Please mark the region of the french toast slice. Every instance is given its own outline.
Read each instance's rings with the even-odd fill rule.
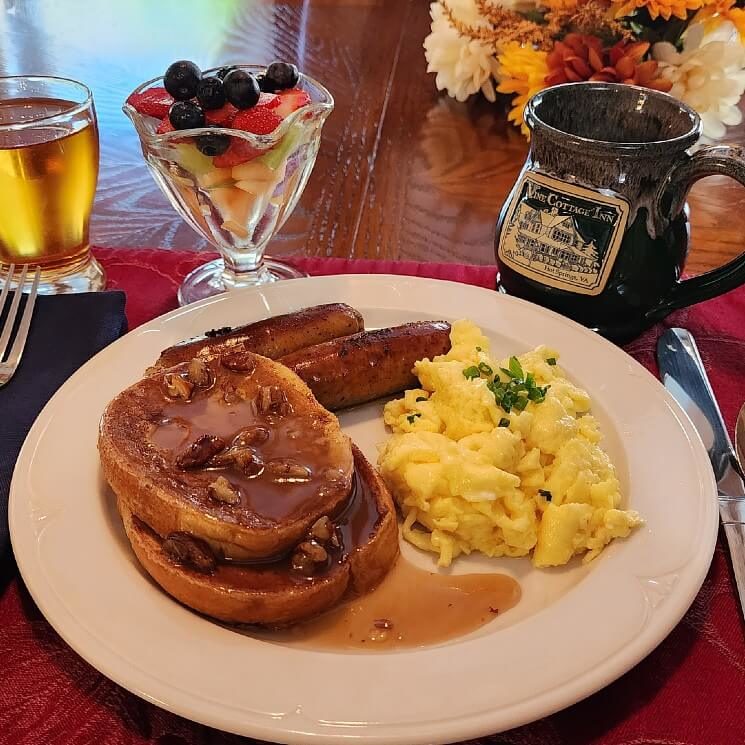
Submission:
[[[339,515],[331,518],[331,529],[325,533],[327,557],[310,575],[298,570],[292,554],[270,563],[244,563],[219,561],[201,569],[175,558],[167,549],[165,539],[132,513],[122,499],[117,501],[130,544],[142,566],[165,591],[188,607],[225,622],[281,627],[311,618],[334,606],[347,594],[360,594],[369,591],[381,581],[395,562],[399,551],[397,520],[393,500],[381,478],[357,448],[353,446],[355,469],[354,484],[348,503]],[[311,528],[310,539],[316,534]]]
[[[100,423],[99,450],[103,473],[122,505],[162,537],[181,530],[206,540],[217,555],[239,560],[272,558],[294,547],[318,517],[336,513],[347,500],[352,483],[353,463],[350,439],[342,433],[337,418],[322,407],[302,380],[281,363],[241,350],[214,358],[196,359],[149,375],[122,392],[107,406]]]

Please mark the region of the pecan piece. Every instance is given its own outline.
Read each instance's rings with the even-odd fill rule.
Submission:
[[[194,387],[192,383],[184,378],[180,375],[175,373],[168,373],[164,375],[163,382],[167,395],[172,398],[187,400],[190,398]]]
[[[334,534],[334,526],[328,516],[321,516],[312,526],[310,532],[313,538],[322,542],[329,541]]]
[[[293,570],[308,576],[313,575],[328,559],[328,554],[322,546],[313,541],[305,541],[298,545],[296,550],[291,559],[291,565]]]
[[[205,465],[213,456],[225,449],[226,444],[222,438],[211,435],[203,435],[187,447],[176,459],[176,465],[182,469],[187,469],[198,468]]]
[[[234,438],[231,446],[241,448],[263,444],[269,439],[270,433],[266,427],[256,425],[247,427],[239,432]]]
[[[220,358],[220,363],[226,368],[232,371],[249,373],[255,369],[256,365],[255,361],[251,353],[244,349],[236,349],[222,354]]]
[[[227,504],[234,505],[240,503],[240,496],[238,492],[225,477],[220,476],[208,486],[208,492],[211,497],[216,500]]]
[[[286,416],[292,412],[292,407],[287,398],[285,391],[276,386],[261,386],[257,399],[257,409],[259,413],[266,414],[271,414],[279,416]]]
[[[323,563],[328,559],[328,555],[325,549],[321,545],[314,541],[305,541],[297,546],[298,551],[307,555],[315,563]]]
[[[212,380],[211,374],[207,363],[202,359],[195,357],[189,362],[187,370],[187,376],[189,381],[198,387],[207,387],[211,384]]]
[[[203,573],[212,573],[216,568],[217,562],[208,544],[204,541],[186,532],[179,531],[170,533],[163,541],[162,546],[164,553],[175,562],[182,564]]]
[[[260,475],[264,469],[264,465],[256,453],[248,448],[240,448],[232,451],[233,455],[233,461],[237,467],[248,477],[254,477]]]
[[[268,461],[265,466],[267,471],[275,481],[295,483],[309,480],[311,475],[310,469],[291,459],[287,458],[279,458]]]

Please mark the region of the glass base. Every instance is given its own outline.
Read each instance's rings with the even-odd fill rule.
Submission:
[[[291,279],[309,276],[307,274],[285,263],[269,258],[265,258],[260,268],[256,272],[234,273],[226,271],[223,259],[216,259],[198,267],[186,276],[178,292],[178,302],[181,307],[225,292],[234,289],[259,286],[284,279]]]
[[[104,270],[94,257],[90,256],[81,264],[77,264],[72,268],[64,270],[58,269],[41,272],[40,281],[38,287],[38,294],[43,295],[68,294],[99,291],[106,288],[106,275]],[[29,291],[33,280],[33,271],[34,265],[29,265],[26,280],[23,284],[22,291]],[[0,270],[0,285],[8,276],[8,265],[1,265]],[[15,264],[15,278],[19,276],[20,264]],[[18,285],[17,281],[11,283],[11,289],[16,289]]]

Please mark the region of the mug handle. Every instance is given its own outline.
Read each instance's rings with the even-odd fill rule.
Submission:
[[[712,175],[724,175],[733,178],[745,187],[745,148],[731,145],[719,145],[701,148],[692,156],[675,165],[658,192],[656,200],[658,215],[678,215],[683,208],[690,188],[698,179]],[[674,310],[704,301],[736,288],[745,282],[745,251],[736,258],[722,266],[695,277],[677,282],[670,291],[647,315],[650,320],[661,318]]]

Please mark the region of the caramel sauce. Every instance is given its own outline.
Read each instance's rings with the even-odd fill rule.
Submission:
[[[253,398],[239,399],[232,403],[225,403],[222,390],[199,391],[190,401],[169,401],[164,405],[159,421],[150,433],[150,440],[172,464],[180,452],[202,435],[213,435],[223,438],[228,445],[246,427],[261,426],[267,430],[267,440],[252,445],[251,449],[265,465],[273,459],[288,459],[308,470],[307,477],[277,480],[266,467],[258,473],[249,475],[232,465],[183,471],[173,466],[174,478],[191,500],[200,503],[209,511],[222,517],[230,516],[241,522],[252,520],[254,516],[274,521],[295,517],[313,509],[318,505],[322,510],[329,497],[323,497],[322,488],[346,490],[342,472],[336,467],[338,452],[332,452],[328,438],[321,435],[313,417],[296,415],[266,416],[258,413]],[[207,486],[220,475],[224,476],[238,492],[241,501],[229,506],[213,501],[208,495]],[[261,383],[255,382],[256,391]]]
[[[440,644],[474,631],[517,604],[521,593],[519,583],[507,575],[493,574],[445,575],[422,570],[401,557],[378,587],[364,596],[353,598],[311,621],[281,631],[259,632],[256,636],[268,641],[300,643],[304,646],[331,649],[393,649]]]

